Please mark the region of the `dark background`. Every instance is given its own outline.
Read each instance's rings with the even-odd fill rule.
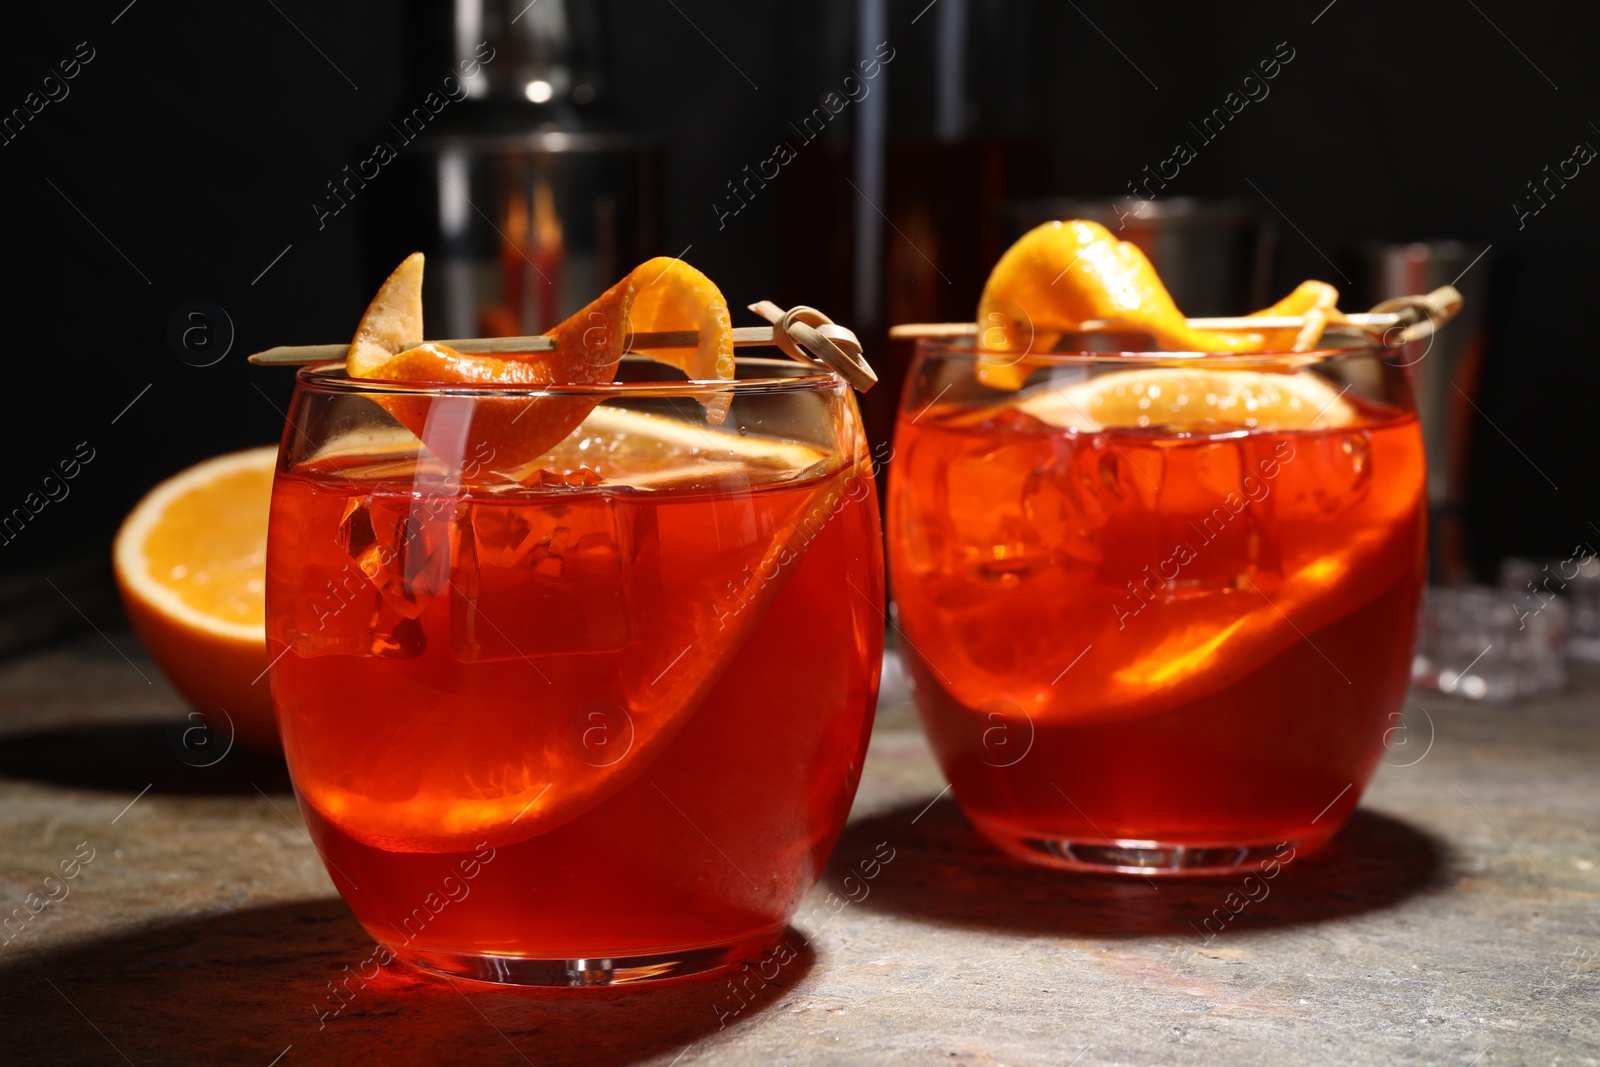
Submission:
[[[48,505],[0,554],[0,573],[51,573],[78,558],[105,558],[118,520],[153,483],[203,457],[277,439],[291,375],[247,366],[243,355],[268,345],[344,340],[387,268],[371,249],[405,239],[406,218],[377,218],[363,199],[318,230],[310,203],[341,168],[367,155],[376,131],[408,104],[415,74],[405,6],[378,2],[98,0],[9,14],[0,77],[0,111],[8,111],[85,40],[95,57],[12,143],[0,146],[0,210],[4,216],[5,460],[0,476],[0,513],[13,508],[84,441],[96,451],[63,500]],[[1337,281],[1317,248],[1342,262],[1369,239],[1454,238],[1492,244],[1491,344],[1471,465],[1470,536],[1480,574],[1506,554],[1561,554],[1597,534],[1593,448],[1600,368],[1588,312],[1597,303],[1600,166],[1590,165],[1520,231],[1512,202],[1581,141],[1599,144],[1592,4],[1485,0],[1354,0],[1166,5],[972,0],[969,121],[974,132],[1030,138],[1040,151],[1018,186],[1052,194],[1114,195],[1178,140],[1284,40],[1296,51],[1266,100],[1250,106],[1172,182],[1167,194],[1252,195],[1251,181],[1285,214],[1277,290],[1311,275]],[[849,230],[838,186],[852,114],[839,116],[832,144],[719,230],[711,202],[847,73],[855,52],[853,4],[729,0],[632,0],[600,5],[611,30],[611,99],[622,120],[665,143],[661,254],[685,256],[719,283],[734,308],[763,297],[820,304],[839,278],[813,278],[795,246],[794,219],[837,244]],[[898,54],[874,87],[889,94],[892,132],[927,135],[934,120],[928,69],[935,21],[916,0],[891,5],[887,34]],[[224,307],[238,334],[227,359],[203,369],[180,362],[166,343],[169,316],[195,298]],[[947,263],[952,306],[972,307],[987,263]],[[890,188],[916,188],[903,166]]]

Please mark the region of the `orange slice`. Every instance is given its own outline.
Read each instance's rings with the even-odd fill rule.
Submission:
[[[698,330],[697,347],[647,350],[644,354],[677,368],[694,380],[730,379],[735,375],[731,321],[724,297],[707,277],[681,260],[659,257],[645,262],[547,335],[558,340],[555,352],[473,355],[423,340],[422,306],[423,254],[413,253],[389,276],[362,317],[346,359],[350,377],[407,383],[529,386],[611,382],[631,332]],[[588,397],[555,395],[496,399],[385,398],[384,407],[447,462],[473,453],[477,442],[487,442],[493,450],[492,468],[502,470],[524,466],[544,455],[578,426],[598,402]],[[711,394],[706,403],[710,421],[719,425],[729,407],[727,394]]]
[[[1149,367],[1114,372],[1065,386],[1051,383],[1021,393],[1012,406],[1052,425],[1087,432],[1108,428],[1180,426],[1208,431],[1237,428],[1276,430],[1341,427],[1357,422],[1357,411],[1327,381],[1308,371],[1289,374],[1240,369]]]
[[[1094,641],[1119,657],[1114,673],[1081,680],[1069,696],[1042,693],[1042,699],[1068,702],[1077,718],[1140,714],[1212,693],[1254,665],[1264,662],[1352,609],[1347,589],[1379,589],[1396,580],[1410,562],[1405,552],[1394,552],[1394,539],[1402,528],[1403,508],[1289,574],[1267,597],[1250,587],[1227,594],[1239,597],[1237,615],[1221,625],[1203,601],[1167,605],[1168,626],[1123,627],[1121,619],[1109,620]],[[1200,367],[1144,367],[1109,373],[1064,387],[1051,383],[1020,393],[1014,406],[1048,423],[1085,432],[1114,428],[1180,427],[1206,433],[1242,428],[1273,431],[1348,427],[1360,422],[1359,412],[1327,381],[1310,372],[1282,373]]]
[[[1077,711],[1075,717],[1108,719],[1148,713],[1209,695],[1358,608],[1362,600],[1350,590],[1380,591],[1402,578],[1415,564],[1414,557],[1395,548],[1405,529],[1398,519],[1395,524],[1362,529],[1341,546],[1286,575],[1269,598],[1253,586],[1227,594],[1238,598],[1238,614],[1220,625],[1214,612],[1197,607],[1186,624],[1119,631],[1107,624],[1102,631],[1106,647],[1116,649],[1117,667],[1108,675],[1084,678],[1069,696],[1044,695],[1064,701]],[[1179,619],[1186,611],[1180,604],[1168,606]]]
[[[267,678],[264,590],[268,510],[277,451],[273,445],[213,458],[162,482],[143,498],[124,521],[114,543],[114,569],[125,608],[146,648],[185,698],[208,714],[222,708],[240,742],[268,752],[280,751]],[[209,725],[225,735],[226,729],[214,719]]]
[[[981,295],[977,318],[979,345],[994,354],[977,365],[980,380],[994,388],[1019,389],[1032,368],[1025,355],[1050,351],[1062,334],[1077,331],[1084,322],[1100,319],[1117,329],[1149,335],[1160,350],[1243,353],[1307,349],[1318,341],[1322,326],[1336,316],[1337,291],[1323,282],[1305,282],[1281,302],[1255,315],[1307,315],[1306,330],[1213,331],[1190,328],[1142,250],[1093,222],[1075,220],[1042,224],[1019,239],[997,262]]]

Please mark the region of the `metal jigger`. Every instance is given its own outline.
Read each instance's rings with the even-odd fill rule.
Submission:
[[[1470,581],[1464,515],[1468,452],[1485,342],[1485,326],[1491,263],[1483,247],[1455,240],[1368,246],[1363,259],[1363,302],[1369,304],[1408,293],[1427,292],[1441,285],[1454,284],[1464,296],[1457,320],[1436,334],[1401,346],[1394,357],[1409,367],[1423,433],[1427,462],[1427,489],[1430,512],[1430,581],[1440,585]]]

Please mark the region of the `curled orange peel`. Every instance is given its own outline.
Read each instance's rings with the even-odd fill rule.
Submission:
[[[1020,389],[1031,368],[1025,357],[1032,352],[1050,352],[1062,335],[1078,331],[1085,322],[1100,321],[1112,329],[1149,335],[1161,351],[1250,353],[1305,350],[1315,346],[1327,324],[1338,320],[1337,289],[1320,281],[1306,281],[1278,303],[1254,313],[1254,317],[1295,315],[1307,318],[1301,329],[1203,330],[1190,327],[1142,250],[1092,221],[1048,222],[1028,232],[1007,250],[991,272],[980,298],[977,319],[978,345],[994,355],[978,364],[979,379],[993,388]]]
[[[631,332],[696,330],[699,342],[693,347],[650,349],[643,354],[677,368],[693,380],[728,380],[735,376],[731,318],[723,295],[705,275],[677,258],[656,257],[641,264],[603,294],[546,334],[557,342],[554,352],[467,354],[438,342],[424,343],[422,306],[423,254],[413,252],[386,279],[360,321],[345,360],[350,378],[417,385],[526,386],[599,384],[613,381]],[[487,444],[495,470],[522,467],[540,458],[578,426],[600,400],[594,396],[541,395],[476,398],[411,397],[396,394],[379,403],[453,467],[468,454],[482,460]],[[731,395],[725,391],[709,393],[704,401],[709,419],[715,425],[725,417]]]

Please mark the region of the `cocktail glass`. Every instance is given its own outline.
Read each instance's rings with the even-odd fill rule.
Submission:
[[[1028,383],[1019,393],[986,388],[976,370],[984,359],[1018,360],[958,342],[922,341],[898,417],[888,503],[891,579],[909,677],[924,726],[964,813],[1000,849],[1030,862],[1075,869],[1196,874],[1301,852],[1327,841],[1354,808],[1402,712],[1416,634],[1426,558],[1423,447],[1404,370],[1370,349],[1236,356],[1171,353],[1027,355]]]
[[[676,372],[628,357],[615,384],[534,388],[406,385],[352,380],[335,365],[301,371],[283,438],[273,496],[268,555],[267,618],[272,690],[288,765],[312,838],[355,917],[395,957],[426,969],[500,983],[586,985],[668,977],[735,964],[771,947],[822,870],[852,804],[875,703],[882,643],[882,562],[875,492],[855,400],[843,379],[785,361],[740,360],[738,379],[713,385],[660,380]],[[514,470],[495,460],[521,411],[552,406],[587,417],[548,455]],[[700,402],[732,399],[727,420],[711,425]]]

